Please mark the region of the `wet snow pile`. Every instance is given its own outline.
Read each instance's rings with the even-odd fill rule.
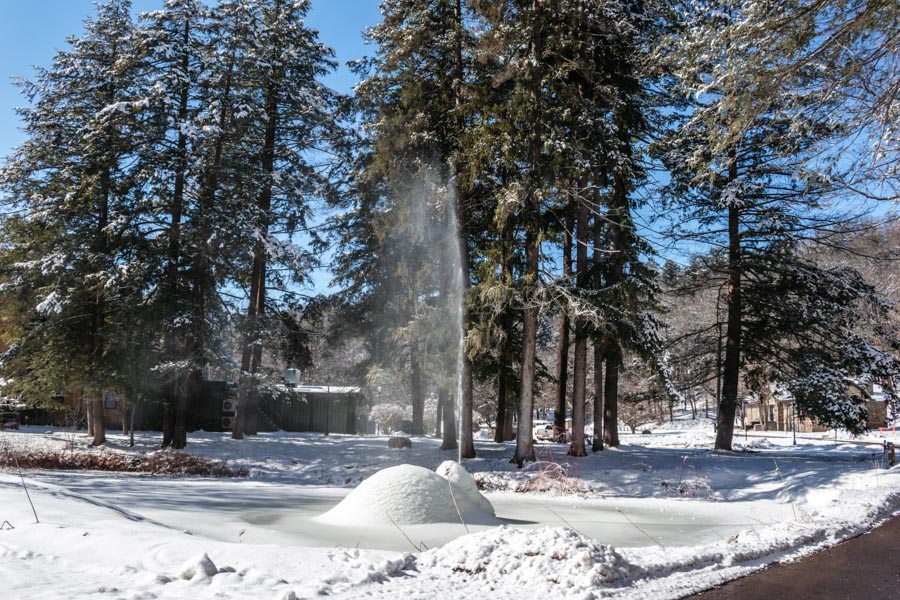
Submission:
[[[439,466],[436,472],[422,467],[404,464],[382,470],[365,480],[334,508],[316,519],[321,522],[342,525],[370,526],[375,525],[411,525],[445,523],[467,523],[490,524],[496,523],[494,510],[489,501],[479,492],[472,476],[457,464],[447,460]]]
[[[417,567],[433,576],[461,574],[470,582],[481,582],[487,586],[528,590],[528,597],[569,597],[605,587],[627,584],[631,580],[633,568],[613,547],[596,542],[568,528],[545,528],[537,530],[525,530],[501,527],[462,537],[439,548],[422,553],[417,560]]]

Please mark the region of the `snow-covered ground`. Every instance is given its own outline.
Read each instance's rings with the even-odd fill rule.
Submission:
[[[881,437],[872,434],[869,446],[834,440],[833,434],[803,435],[794,446],[790,434],[736,436],[736,452],[712,452],[712,423],[686,420],[653,429],[652,435],[622,434],[622,447],[570,460],[563,445],[537,444],[539,463],[519,471],[508,462],[513,446],[477,441],[478,458],[463,464],[480,483],[497,517],[475,494],[455,492],[450,499],[472,522],[454,521],[446,498],[433,500],[433,511],[402,504],[443,493],[442,481],[459,481],[461,476],[445,466],[440,478],[408,467],[388,471],[337,506],[361,482],[385,468],[407,464],[434,470],[455,453],[440,451],[438,439],[414,438],[412,449],[388,449],[385,437],[273,433],[233,442],[226,434],[192,434],[188,452],[250,469],[250,477],[239,479],[180,478],[79,471],[0,471],[0,589],[2,598],[258,598],[359,597],[456,598],[488,594],[497,598],[676,598],[749,573],[775,560],[792,559],[863,532],[900,510],[900,468],[881,469]],[[152,453],[160,435],[139,433],[135,450],[126,449],[125,437],[112,435],[108,449],[91,449],[82,435],[42,427],[0,433],[0,452],[40,449],[94,452]]]

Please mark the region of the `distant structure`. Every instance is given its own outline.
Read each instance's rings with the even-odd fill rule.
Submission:
[[[285,431],[353,434],[366,431],[368,426],[367,402],[357,387],[322,385],[300,385],[300,372],[294,368],[280,372],[277,383],[264,384],[261,388],[257,427],[259,431]],[[237,384],[227,379],[223,371],[204,370],[203,378],[189,408],[187,429],[219,432],[232,431],[237,407]],[[80,388],[72,387],[53,397],[39,407],[28,408],[22,403],[4,402],[4,410],[20,412],[24,422],[37,425],[71,426],[84,418]],[[125,430],[130,405],[127,398],[114,390],[105,390],[103,396],[104,421],[108,427],[121,427]],[[135,420],[135,429],[161,430],[163,408],[161,402],[150,399],[139,404]]]
[[[747,399],[745,420],[747,428],[764,431],[791,431],[794,427],[798,433],[825,432],[828,428],[812,419],[795,414],[794,398],[786,391],[775,388],[771,393],[762,398]],[[882,387],[871,383],[865,384],[847,379],[847,392],[849,396],[864,404],[867,410],[866,429],[875,429],[886,426],[888,419],[887,406],[888,408],[887,396]]]

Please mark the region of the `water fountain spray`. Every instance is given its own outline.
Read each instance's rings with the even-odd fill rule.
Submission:
[[[459,231],[456,207],[456,180],[452,177],[448,185],[446,202],[448,251],[450,262],[452,266],[451,299],[454,303],[454,319],[457,336],[456,389],[456,415],[458,450],[457,464],[461,464],[463,443],[462,436],[462,427],[463,373],[465,354],[465,286],[462,255],[463,250]]]

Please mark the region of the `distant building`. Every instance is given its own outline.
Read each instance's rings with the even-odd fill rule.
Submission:
[[[796,431],[808,433],[826,431],[827,428],[813,419],[794,414],[794,399],[788,392],[773,388],[768,394],[748,400],[746,404],[745,422],[747,427],[762,431],[792,431],[792,422],[796,422]],[[858,382],[847,380],[848,395],[865,403],[868,415],[866,428],[875,429],[887,425],[887,399],[881,388],[871,384],[863,385]]]
[[[263,385],[258,406],[257,430],[262,431],[308,431],[355,434],[366,429],[366,401],[357,387],[302,385],[289,384],[297,379],[290,371],[284,383]],[[205,379],[200,382],[198,391],[192,395],[187,413],[187,431],[232,431],[237,407],[237,385],[230,381]],[[38,408],[28,408],[17,404],[16,410],[21,410],[23,422],[37,425],[86,426],[87,396],[82,387],[73,385]],[[131,408],[129,400],[120,391],[109,389],[103,392],[104,421],[107,428],[126,428]],[[161,430],[163,418],[163,404],[158,398],[139,403],[134,425],[136,429]]]

